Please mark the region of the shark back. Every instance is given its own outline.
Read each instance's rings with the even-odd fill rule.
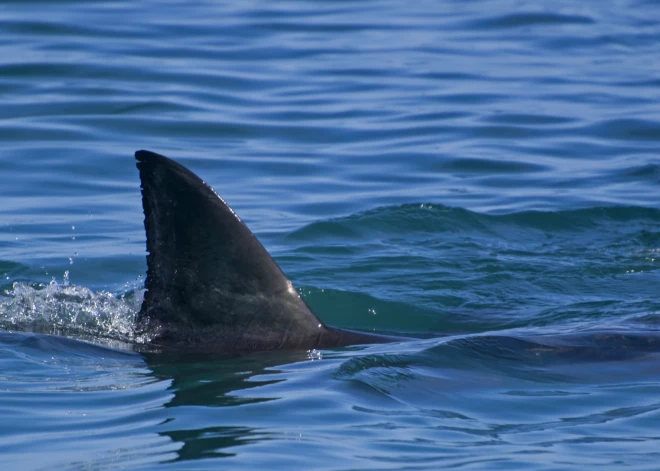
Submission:
[[[220,352],[234,352],[302,348],[306,349],[388,341],[388,338],[337,329],[324,325],[302,299],[290,281],[255,236],[218,194],[187,168],[161,155],[142,150],[135,154],[140,175],[147,241],[147,266],[146,291],[137,324],[153,335],[153,343],[185,349]]]

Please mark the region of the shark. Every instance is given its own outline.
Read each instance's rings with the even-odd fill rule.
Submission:
[[[138,331],[148,333],[153,346],[178,350],[215,353],[242,353],[264,351],[304,349],[308,350],[397,341],[401,338],[330,327],[317,317],[275,261],[253,233],[225,201],[203,180],[181,164],[160,154],[145,150],[135,152],[140,177],[147,253],[147,269],[144,299],[137,317]]]
[[[136,320],[137,331],[150,339],[149,347],[161,352],[240,354],[245,353],[326,349],[339,347],[416,340],[405,337],[382,335],[332,327],[317,317],[263,245],[225,201],[205,182],[186,167],[162,155],[145,150],[135,152],[140,177],[146,236],[147,268],[144,298]],[[558,361],[604,361],[642,356],[660,351],[660,332],[618,331],[614,330],[542,335],[538,333],[504,332],[459,336],[450,341],[478,346],[494,344],[518,355],[529,354],[531,358]]]

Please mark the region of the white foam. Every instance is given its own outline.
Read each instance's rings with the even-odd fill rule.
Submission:
[[[49,284],[29,284],[21,282],[14,282],[11,290],[7,290],[0,297],[0,328],[5,330],[26,331],[62,335],[109,338],[124,342],[141,343],[147,340],[140,337],[135,331],[135,318],[140,309],[145,289],[136,290],[121,294],[104,291],[95,292],[86,287],[73,285],[68,282],[68,271],[61,283],[54,279]]]

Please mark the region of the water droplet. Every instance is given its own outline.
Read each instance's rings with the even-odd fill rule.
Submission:
[[[311,350],[308,350],[307,353],[308,359],[312,361],[318,360],[322,360],[323,359],[322,354],[321,352],[315,349]]]

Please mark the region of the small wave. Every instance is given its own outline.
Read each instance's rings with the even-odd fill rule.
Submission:
[[[524,12],[490,17],[485,19],[474,21],[470,26],[476,29],[499,29],[518,28],[534,26],[548,26],[578,24],[590,24],[595,23],[593,19],[589,17],[580,15],[572,15],[542,12]]]
[[[612,233],[612,224],[621,224],[622,228],[630,227],[630,223],[649,224],[655,227],[660,221],[660,210],[652,208],[618,206],[556,211],[526,211],[495,215],[476,212],[461,208],[428,203],[419,203],[382,207],[344,217],[312,223],[289,234],[288,238],[294,240],[340,238],[351,238],[391,233],[395,235],[401,235],[401,228],[405,226],[407,235],[418,233],[455,233],[468,234],[478,232],[487,235],[495,235],[508,225],[552,232],[566,231],[583,232],[585,229],[591,231],[602,225],[607,225]]]

